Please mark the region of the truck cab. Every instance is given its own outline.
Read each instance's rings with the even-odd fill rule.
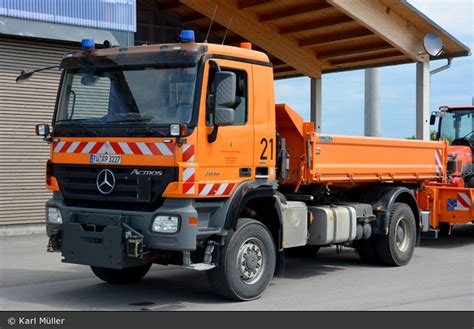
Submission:
[[[474,187],[474,170],[473,163],[474,141],[474,106],[456,107],[450,106],[441,106],[439,111],[433,114],[430,121],[433,125],[437,116],[439,118],[437,136],[438,140],[447,140],[449,144],[448,153],[448,163],[447,170],[449,175],[458,183],[460,187]]]
[[[182,265],[195,269],[209,269],[213,267],[210,260],[213,250],[237,223],[227,215],[249,189],[268,196],[268,190],[275,190],[275,122],[272,67],[266,55],[250,49],[192,42],[182,35],[181,43],[122,48],[96,49],[92,47],[65,55],[60,65],[63,70],[52,126],[38,125],[37,130],[51,145],[51,154],[47,166],[46,187],[54,192],[46,206],[47,232],[50,237],[48,251],[61,251],[64,262],[89,265],[98,276],[107,281],[124,281],[127,268],[134,279],[147,271],[151,262]]]

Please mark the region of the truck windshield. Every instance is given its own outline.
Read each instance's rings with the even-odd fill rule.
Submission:
[[[180,123],[189,123],[192,118],[197,69],[195,64],[187,65],[145,66],[136,67],[128,66],[94,68],[68,69],[64,76],[57,113],[55,119],[55,130],[78,125],[88,131],[102,131],[108,127],[135,127],[150,128]]]
[[[441,139],[445,139],[449,141],[450,145],[456,139],[469,138],[471,134],[474,129],[474,118],[473,111],[467,109],[465,110],[458,110],[454,111],[446,112],[442,118],[440,128],[440,135]]]

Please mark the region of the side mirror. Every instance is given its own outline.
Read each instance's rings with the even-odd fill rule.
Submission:
[[[235,73],[226,71],[215,72],[215,85],[214,108],[214,125],[221,126],[232,125],[234,120],[234,108],[236,101],[236,78]]]
[[[234,121],[234,109],[231,108],[219,107],[215,109],[214,120],[214,124],[217,126],[225,126],[232,125]]]
[[[37,124],[35,127],[35,129],[36,135],[40,136],[45,137],[49,136],[50,132],[50,128],[48,124]]]
[[[436,116],[435,114],[431,114],[430,117],[430,125],[434,125],[436,120]]]
[[[215,72],[215,107],[233,107],[236,101],[236,78],[235,73],[226,71]]]
[[[21,75],[18,75],[16,79],[16,83],[22,82],[27,80],[36,72],[33,70],[22,70],[20,74]]]

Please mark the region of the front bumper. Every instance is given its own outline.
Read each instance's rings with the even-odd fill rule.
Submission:
[[[62,199],[52,198],[45,205],[60,208],[63,224],[47,224],[47,233],[50,238],[50,248],[62,252],[63,262],[113,268],[122,268],[140,265],[146,262],[143,257],[148,252],[155,250],[191,251],[196,249],[197,241],[197,225],[188,224],[189,217],[197,217],[197,212],[193,205],[192,199],[166,199],[162,206],[152,212],[128,211],[107,209],[68,207]],[[180,219],[178,232],[172,234],[156,233],[151,231],[152,220],[158,215],[178,215]]]

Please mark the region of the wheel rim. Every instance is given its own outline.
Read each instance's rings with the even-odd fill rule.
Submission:
[[[406,252],[409,248],[410,244],[411,228],[408,219],[405,217],[400,217],[397,222],[395,228],[395,239],[396,245],[399,251],[402,252]]]
[[[253,284],[257,282],[262,276],[264,272],[266,265],[266,258],[265,249],[263,243],[259,239],[255,238],[249,238],[243,242],[239,249],[237,260],[237,268],[238,266],[241,281],[247,284]]]

